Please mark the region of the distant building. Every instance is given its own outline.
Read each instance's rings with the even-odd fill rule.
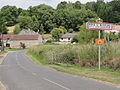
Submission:
[[[43,42],[44,41],[42,36],[38,34],[33,34],[35,35],[6,35],[0,36],[1,40],[3,38],[5,46],[7,46],[5,45],[9,43],[11,48],[20,48],[20,44],[22,43],[26,45],[25,46],[28,48],[34,45],[42,44]]]
[[[60,38],[60,42],[71,42],[72,40],[77,34],[65,34]]]
[[[28,29],[30,30],[24,29],[20,31],[19,34],[20,35],[30,35],[37,34],[39,33],[32,30]]]
[[[113,25],[112,30],[105,30],[105,33],[112,33],[116,34],[120,33],[120,25]]]

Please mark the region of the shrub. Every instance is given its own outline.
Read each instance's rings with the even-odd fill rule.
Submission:
[[[90,44],[86,44],[88,45],[41,45],[34,47],[31,48],[30,51],[35,54],[39,56],[41,55],[44,56],[44,60],[45,59],[47,63],[52,64],[72,64],[84,66],[88,67],[97,66],[98,66],[98,46],[96,45]],[[101,46],[101,65],[102,67],[106,67],[113,68],[115,70],[120,70],[120,42],[118,43],[110,43],[110,45],[108,44],[104,44],[106,45]]]

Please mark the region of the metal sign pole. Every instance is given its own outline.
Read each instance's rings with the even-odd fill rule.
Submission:
[[[98,52],[98,59],[99,61],[98,63],[99,67],[99,71],[100,69],[101,59],[100,61],[101,57],[101,45],[99,45],[98,49],[99,47]],[[98,33],[98,37],[100,40],[100,29]]]

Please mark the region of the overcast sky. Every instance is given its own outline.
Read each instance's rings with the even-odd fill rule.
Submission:
[[[19,8],[27,9],[29,6],[35,6],[41,4],[46,4],[51,6],[55,8],[59,2],[60,3],[62,1],[68,1],[72,2],[79,1],[82,3],[84,3],[92,1],[97,1],[95,0],[0,0],[0,8],[6,5],[10,5],[15,6]],[[106,1],[112,1],[110,0],[103,0]]]

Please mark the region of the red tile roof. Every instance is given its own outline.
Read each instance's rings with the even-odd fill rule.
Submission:
[[[3,40],[7,40],[9,37],[9,40],[38,40],[38,39],[40,35],[38,34],[34,34],[36,35],[2,35],[4,36],[0,35],[0,38],[4,37],[3,38]]]

